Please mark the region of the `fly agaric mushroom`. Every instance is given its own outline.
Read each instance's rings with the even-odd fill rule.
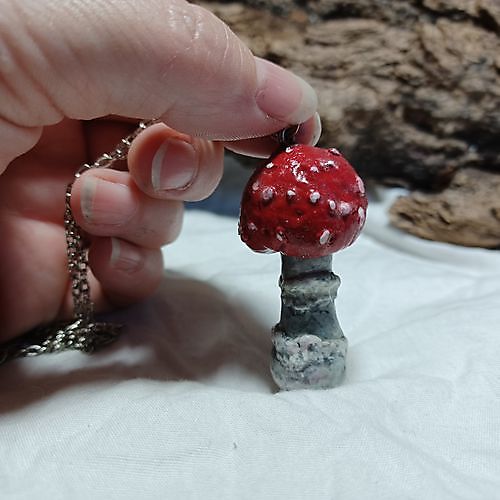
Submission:
[[[279,151],[265,164],[253,173],[243,193],[239,225],[240,238],[255,252],[280,252],[282,259],[282,273],[280,281],[282,309],[280,321],[273,329],[273,352],[271,371],[276,382],[281,389],[317,388],[329,388],[340,384],[344,375],[347,343],[337,319],[334,301],[341,280],[332,271],[332,254],[352,244],[364,226],[367,203],[363,182],[343,156],[335,149],[324,149],[295,143]]]

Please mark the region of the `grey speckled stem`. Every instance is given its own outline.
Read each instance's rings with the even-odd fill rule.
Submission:
[[[271,368],[274,379],[280,388],[285,390],[309,388],[319,389],[335,387],[342,382],[345,371],[345,358],[347,350],[347,341],[339,325],[334,302],[341,279],[332,272],[332,256],[307,259],[295,258],[282,255],[282,273],[280,281],[282,307],[280,322],[273,328],[273,354]]]

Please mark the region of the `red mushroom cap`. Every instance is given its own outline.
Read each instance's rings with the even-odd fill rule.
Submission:
[[[259,252],[278,251],[288,256],[306,258],[322,257],[342,249],[352,244],[358,236],[365,222],[367,203],[363,182],[343,156],[335,149],[325,149],[304,145],[293,145],[278,153],[265,165],[257,169],[251,177],[244,191],[241,207],[239,231],[242,240],[253,250]]]

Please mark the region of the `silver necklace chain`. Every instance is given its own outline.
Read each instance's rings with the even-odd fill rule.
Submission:
[[[74,182],[87,170],[98,168],[110,168],[118,161],[126,159],[132,142],[138,134],[156,121],[152,120],[147,122],[141,122],[137,128],[128,136],[122,139],[112,152],[103,154],[91,164],[84,164],[76,173],[73,180],[67,185],[65,197],[64,226],[67,250],[67,263],[71,283],[73,306],[73,320],[52,324],[39,327],[11,341],[0,345],[0,364],[16,358],[33,356],[72,349],[90,353],[114,341],[119,335],[123,326],[111,323],[99,322],[94,319],[94,311],[88,279],[88,251],[85,239],[80,228],[75,222],[71,208],[71,195]]]

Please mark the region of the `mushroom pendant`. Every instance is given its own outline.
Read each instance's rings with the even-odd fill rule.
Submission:
[[[280,320],[272,331],[273,348],[271,370],[275,382],[283,390],[310,388],[320,389],[335,387],[341,383],[345,372],[347,342],[338,321],[334,302],[340,282],[339,277],[332,272],[332,254],[352,244],[358,236],[365,222],[367,200],[363,183],[352,167],[335,148],[325,149],[299,144],[284,146],[252,174],[244,191],[240,211],[239,232],[241,239],[255,252],[280,252],[282,259],[282,273],[279,281],[282,307]]]

